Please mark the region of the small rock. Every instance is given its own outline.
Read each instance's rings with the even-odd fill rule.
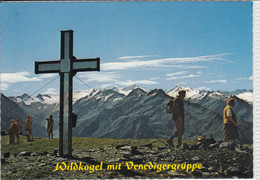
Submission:
[[[169,171],[168,174],[174,177],[185,177],[186,175],[185,174],[181,174],[175,171],[176,172]]]
[[[223,143],[223,140],[220,140],[216,142],[218,143],[216,144],[221,145],[219,144]]]
[[[239,173],[240,171],[238,167],[231,166],[230,169],[229,167],[230,173],[231,175],[235,175]]]
[[[55,149],[53,152],[54,156],[55,154],[56,156],[59,151],[59,149]]]
[[[150,144],[142,145],[140,146],[143,147],[147,147],[152,148],[153,146],[151,143]]]
[[[211,176],[211,173],[207,172],[201,172],[202,176],[203,177],[207,177]]]
[[[37,166],[41,167],[47,165],[45,164],[47,163],[42,163]]]
[[[131,151],[133,147],[134,146],[124,146],[120,148],[122,150],[126,150]]]
[[[120,161],[120,158],[114,158],[116,159],[111,159],[107,162],[112,163],[116,163]]]
[[[213,172],[212,174],[211,172],[211,178],[214,177],[219,177],[221,175],[217,172]]]
[[[3,158],[1,158],[1,165],[5,164],[6,160]]]
[[[184,142],[181,146],[181,149],[186,150],[189,148],[189,147],[190,146],[185,143]]]
[[[196,156],[191,159],[194,161],[200,161],[200,160],[199,156]]]
[[[129,161],[130,157],[129,158],[125,158],[124,157],[120,158],[119,162],[120,160],[120,162],[125,161]]]
[[[189,150],[198,150],[199,149],[199,145],[193,145],[189,147]]]
[[[39,156],[39,153],[31,153],[31,156]]]
[[[126,155],[130,155],[132,154],[128,151],[120,151],[119,154]]]
[[[209,149],[214,149],[219,147],[219,146],[216,142],[215,144],[211,144],[209,145]]]
[[[7,131],[3,130],[1,130],[1,136],[6,136],[7,135]]]
[[[123,154],[123,158],[130,159],[130,154]]]
[[[143,156],[139,155],[135,155],[134,154],[133,159],[136,159],[143,160]]]
[[[30,156],[31,152],[23,151],[19,153],[19,156]]]
[[[136,148],[138,147],[132,147],[132,150],[131,151],[132,155],[142,155],[142,153]]]
[[[196,177],[197,176],[202,176],[202,173],[200,171],[196,170],[195,170],[192,172],[190,173]]]
[[[208,171],[214,171],[214,167],[212,166],[211,165],[208,169]]]
[[[7,152],[3,154],[4,159],[5,158],[9,158],[10,156],[10,152]]]
[[[158,150],[162,150],[167,148],[163,146],[162,147],[158,147]]]
[[[248,153],[244,150],[241,150],[240,148],[235,147],[235,151],[239,153]]]
[[[122,147],[127,145],[121,145],[123,144],[115,146],[116,149],[120,149]]]
[[[135,164],[139,164],[143,162],[143,156],[139,155],[135,155],[131,158],[132,160]]]
[[[234,150],[235,147],[234,144],[233,144],[230,142],[224,142],[220,144],[219,147],[220,148],[226,148]]]

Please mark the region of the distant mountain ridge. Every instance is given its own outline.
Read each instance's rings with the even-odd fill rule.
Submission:
[[[254,93],[250,90],[234,91],[239,94],[232,94],[229,92],[223,92],[199,90],[188,87],[183,87],[177,86],[170,90],[164,91],[161,89],[148,90],[137,86],[133,86],[123,89],[114,88],[110,89],[98,90],[92,89],[74,92],[73,97],[73,111],[78,115],[77,126],[73,130],[73,136],[89,137],[112,138],[167,138],[173,131],[174,127],[171,121],[171,115],[165,112],[165,107],[169,99],[176,96],[180,89],[184,89],[188,92],[184,101],[185,107],[185,129],[184,138],[189,139],[194,139],[199,135],[204,135],[208,136],[211,134],[218,139],[222,139],[222,112],[226,104],[227,99],[231,96],[235,98],[237,103],[234,109],[238,117],[239,127],[243,130],[245,135],[252,140],[253,105],[250,101],[250,96]],[[30,97],[25,94],[21,96],[7,98],[13,102],[20,103],[19,108],[23,110],[24,114],[31,114],[35,123],[42,129],[46,129],[46,123],[45,118],[52,112],[55,120],[54,129],[56,138],[58,134],[59,104],[59,99],[58,95],[38,95],[35,97]],[[6,129],[11,119],[2,117],[2,129]],[[46,130],[42,130],[36,133],[40,136],[46,137]],[[6,105],[5,99],[2,103],[5,108]],[[241,94],[248,93],[241,99]],[[25,102],[20,102],[26,98]]]
[[[176,86],[175,88],[168,90],[165,91],[166,94],[173,97],[177,96],[179,90],[186,90],[187,94],[186,95],[186,99],[193,99],[202,98],[206,95],[208,94],[217,95],[222,95],[227,97],[230,96],[235,95],[241,99],[242,99],[247,102],[252,104],[253,102],[253,92],[252,90],[242,89],[237,89],[239,90],[228,92],[230,91],[213,91],[199,90],[188,87]],[[32,103],[36,102],[40,102],[44,103],[49,104],[59,103],[59,95],[57,94],[47,94],[41,95],[43,94],[39,94],[36,96],[31,96],[25,93],[23,95],[19,96],[14,96],[8,97],[12,100],[18,103],[22,101],[26,104],[29,105]],[[89,95],[94,95],[102,91],[102,90],[98,90],[91,88],[92,89],[84,90],[79,90],[74,92],[73,95],[73,102],[77,102],[76,101]],[[115,87],[110,89],[110,90],[115,91],[124,95],[127,96],[132,90],[137,89],[141,89],[147,92],[152,91],[147,89],[139,87],[136,85],[131,85],[133,86],[128,86],[124,88],[120,88],[120,89]],[[109,90],[104,88],[103,92],[104,91]]]

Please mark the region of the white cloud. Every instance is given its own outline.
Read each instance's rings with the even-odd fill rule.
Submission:
[[[58,75],[56,74],[42,74],[40,75],[35,77],[31,77],[31,73],[26,71],[21,71],[23,72],[7,73],[1,73],[1,90],[8,90],[10,84],[13,84],[21,82],[33,82],[42,81],[42,79],[46,78],[50,78]]]
[[[211,89],[207,87],[199,87],[194,89],[199,90],[201,90],[210,91]]]
[[[37,77],[41,79],[47,78],[50,78],[55,77],[59,74],[56,73],[52,73],[48,74],[42,74]]]
[[[24,82],[35,81],[41,81],[43,80],[38,77],[29,77],[30,75],[30,73],[25,71],[21,72],[11,73],[2,73],[1,76],[1,82],[10,83]]]
[[[241,78],[237,78],[234,80],[248,80],[250,78],[244,77],[239,77]]]
[[[174,77],[166,78],[166,80],[175,80],[180,79],[191,78],[200,77],[200,75],[198,74],[188,74],[190,75],[182,76]]]
[[[205,83],[227,83],[227,80],[212,80],[210,81],[205,81]]]
[[[53,88],[48,88],[50,89],[46,89],[48,90],[42,93],[43,94],[59,94],[58,90]]]
[[[128,86],[136,84],[139,85],[152,85],[159,84],[158,82],[149,80],[138,80],[136,81],[129,80],[125,81],[119,81],[115,82],[115,84],[123,86]]]
[[[166,76],[170,77],[171,76],[182,75],[188,72],[186,71],[182,71],[178,72],[166,74]]]
[[[155,78],[150,78],[150,80],[153,80],[151,81],[156,80],[160,79],[160,77],[153,77]]]
[[[9,86],[9,85],[10,84],[6,83],[1,82],[1,90],[4,91],[2,90],[7,90]]]
[[[171,67],[180,68],[208,68],[204,66],[189,66],[179,65],[181,64],[199,62],[219,61],[224,61],[226,60],[222,57],[228,55],[228,53],[224,53],[226,54],[220,54],[204,56],[193,57],[179,58],[171,58],[157,59],[145,61],[138,60],[122,62],[115,62],[105,63],[101,64],[101,66],[102,70],[106,71],[113,70],[125,70],[135,68],[148,68],[146,67],[153,68]]]
[[[115,87],[114,84],[103,84],[99,87],[103,89],[106,88],[110,88]]]
[[[253,80],[253,76],[248,77],[250,78],[246,77],[242,77],[234,79],[237,80],[239,80],[237,81],[242,80]]]
[[[184,79],[188,78],[192,78],[201,77],[199,76],[203,73],[200,71],[199,71],[195,74],[183,75],[187,73],[186,71],[182,71],[174,73],[166,74],[166,76],[170,77],[165,79],[169,81],[171,80]]]
[[[186,86],[188,84],[185,82],[180,82],[176,84],[179,86]]]
[[[103,73],[95,72],[89,72],[87,73],[83,73],[85,74],[78,75],[78,77],[84,79],[84,82],[113,82],[117,81],[123,76],[117,73],[111,72],[101,72]]]
[[[184,66],[181,68],[190,69],[195,69],[208,68],[207,66]]]
[[[120,60],[131,59],[139,59],[149,57],[155,57],[155,55],[143,55],[139,56],[126,56],[117,58]]]

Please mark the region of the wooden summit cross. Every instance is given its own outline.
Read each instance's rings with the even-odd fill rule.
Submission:
[[[82,71],[100,71],[100,58],[88,59],[76,59],[73,55],[73,30],[69,30],[65,31],[61,31],[61,51],[60,60],[52,61],[35,61],[35,74],[46,73],[60,73],[60,112],[59,135],[59,152],[61,156],[72,156],[72,120],[73,116],[72,109],[72,93],[73,77],[77,72]]]

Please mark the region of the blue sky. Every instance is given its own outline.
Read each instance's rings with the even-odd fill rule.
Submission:
[[[170,89],[178,85],[188,87],[210,90],[219,90],[252,89],[253,82],[252,71],[252,2],[108,2],[97,2],[87,3],[71,2],[69,3],[1,3],[1,91],[6,95],[19,95],[23,93],[32,94],[46,84],[54,79],[59,74],[34,74],[34,62],[42,60],[58,60],[60,56],[60,31],[72,29],[74,33],[74,55],[78,58],[101,58],[101,72],[79,72],[74,79],[74,90],[86,89],[90,87],[98,89],[116,87],[123,87],[134,84],[150,89]],[[59,77],[37,93],[59,93]],[[84,81],[89,87],[83,84],[80,80]]]

